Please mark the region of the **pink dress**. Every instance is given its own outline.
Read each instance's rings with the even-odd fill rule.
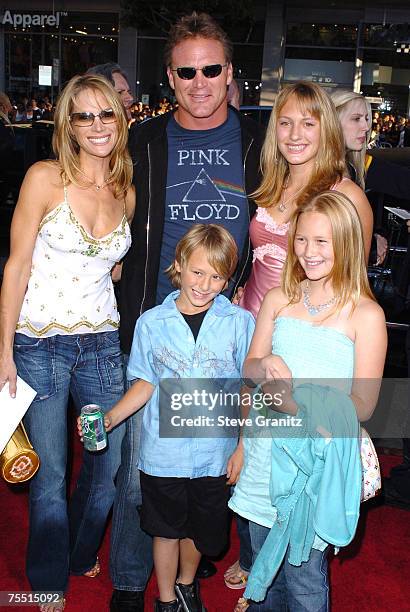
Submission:
[[[254,248],[251,274],[245,286],[243,295],[240,301],[240,305],[252,313],[256,317],[263,299],[268,290],[280,286],[282,269],[286,260],[289,223],[279,224],[273,220],[265,208],[259,206],[250,223],[249,231],[252,244]]]
[[[250,223],[249,230],[252,246],[254,247],[253,256],[252,270],[244,289],[244,292],[239,304],[257,317],[262,301],[268,290],[279,287],[281,282],[281,275],[287,254],[289,222],[279,224],[273,220],[265,208],[259,206]],[[348,178],[344,177],[329,189],[336,190],[338,186]]]

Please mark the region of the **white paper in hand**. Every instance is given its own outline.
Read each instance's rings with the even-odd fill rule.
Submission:
[[[0,392],[0,453],[1,453],[28,409],[36,395],[36,391],[29,386],[26,382],[17,376],[17,389],[15,398],[11,398],[9,394],[9,386],[7,382]]]

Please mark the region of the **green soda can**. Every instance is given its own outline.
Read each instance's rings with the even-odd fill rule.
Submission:
[[[81,422],[83,433],[84,448],[89,451],[94,452],[104,449],[107,445],[107,436],[104,425],[104,416],[100,406],[93,404],[84,406],[81,410]]]

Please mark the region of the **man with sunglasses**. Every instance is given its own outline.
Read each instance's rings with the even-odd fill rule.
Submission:
[[[229,230],[236,240],[240,255],[240,263],[226,293],[231,298],[237,286],[244,284],[251,253],[248,232],[249,222],[257,207],[247,197],[259,184],[259,160],[263,137],[258,126],[227,105],[227,90],[233,76],[232,59],[232,45],[223,29],[208,15],[195,13],[181,18],[171,29],[165,49],[165,60],[170,85],[174,90],[178,105],[177,110],[138,125],[130,134],[130,150],[134,163],[134,181],[137,192],[137,206],[131,229],[133,240],[131,249],[124,261],[120,287],[121,341],[124,353],[129,354],[136,320],[145,311],[162,302],[173,289],[164,270],[173,262],[176,243],[194,223],[217,223]],[[151,568],[146,562],[145,575],[141,567],[143,560],[147,561],[143,544],[144,533],[140,530],[137,508],[141,503],[137,466],[142,410],[127,420],[127,430],[122,449],[122,463],[117,480],[117,498],[114,507],[111,549],[111,573],[115,589],[111,602],[111,612],[135,612],[143,610],[143,593]],[[184,602],[180,609],[199,610],[193,588],[193,600]]]

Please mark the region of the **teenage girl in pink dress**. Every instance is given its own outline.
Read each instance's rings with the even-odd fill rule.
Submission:
[[[256,316],[263,298],[269,289],[279,286],[282,269],[286,256],[289,219],[296,208],[316,194],[329,189],[334,189],[348,196],[355,206],[359,215],[364,233],[366,257],[369,253],[373,222],[372,210],[363,190],[346,177],[344,143],[336,111],[324,90],[315,83],[299,82],[279,92],[269,123],[262,155],[263,180],[254,197],[259,207],[250,224],[250,233],[254,251],[252,271],[239,303]]]

